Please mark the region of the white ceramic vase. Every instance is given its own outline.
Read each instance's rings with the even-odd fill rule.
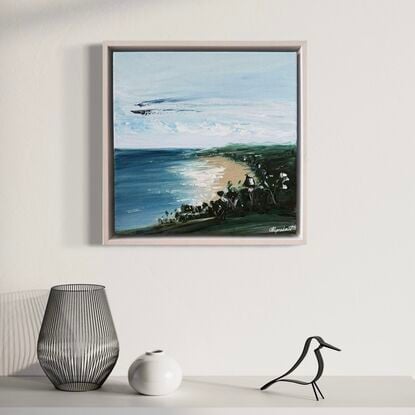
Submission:
[[[167,355],[161,350],[156,350],[146,353],[137,358],[131,365],[128,372],[128,378],[130,386],[140,394],[149,395],[165,395],[174,392],[180,386],[182,379],[182,371],[177,361]]]

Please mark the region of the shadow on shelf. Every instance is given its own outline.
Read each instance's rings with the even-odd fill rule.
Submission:
[[[261,394],[265,399],[274,397],[279,396],[279,397],[292,398],[308,401],[314,401],[314,397],[310,395],[310,397],[303,393],[300,394],[296,393],[287,393],[284,389],[284,391],[274,389],[266,392],[260,391],[259,385],[252,386],[228,383],[225,376],[224,381],[210,381],[202,379],[187,378],[182,382],[187,383],[205,385],[213,387],[218,387],[222,389],[224,388],[230,390],[242,390],[246,393],[249,391]]]

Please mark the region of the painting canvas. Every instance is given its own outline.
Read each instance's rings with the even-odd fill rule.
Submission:
[[[158,50],[114,49],[111,56],[112,101],[111,106],[112,123],[111,127],[112,197],[111,222],[113,237],[117,239],[180,238],[227,238],[234,241],[246,238],[286,239],[298,237],[300,232],[299,151],[299,63],[298,50]]]

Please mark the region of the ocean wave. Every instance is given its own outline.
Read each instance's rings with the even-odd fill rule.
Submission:
[[[115,118],[115,141],[117,147],[148,147],[149,136],[154,146],[165,147],[171,146],[184,147],[194,147],[199,142],[203,148],[214,138],[221,141],[222,145],[235,141],[242,142],[271,142],[276,143],[296,141],[297,121],[297,106],[292,103],[272,101],[272,100],[259,102],[230,100],[201,99],[177,104],[159,104],[155,106],[139,108],[118,108]]]

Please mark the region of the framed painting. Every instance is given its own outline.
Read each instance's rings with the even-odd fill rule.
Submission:
[[[114,245],[174,245],[257,245],[298,244],[304,242],[305,42],[190,42],[160,43],[108,42],[103,45],[103,243]]]

